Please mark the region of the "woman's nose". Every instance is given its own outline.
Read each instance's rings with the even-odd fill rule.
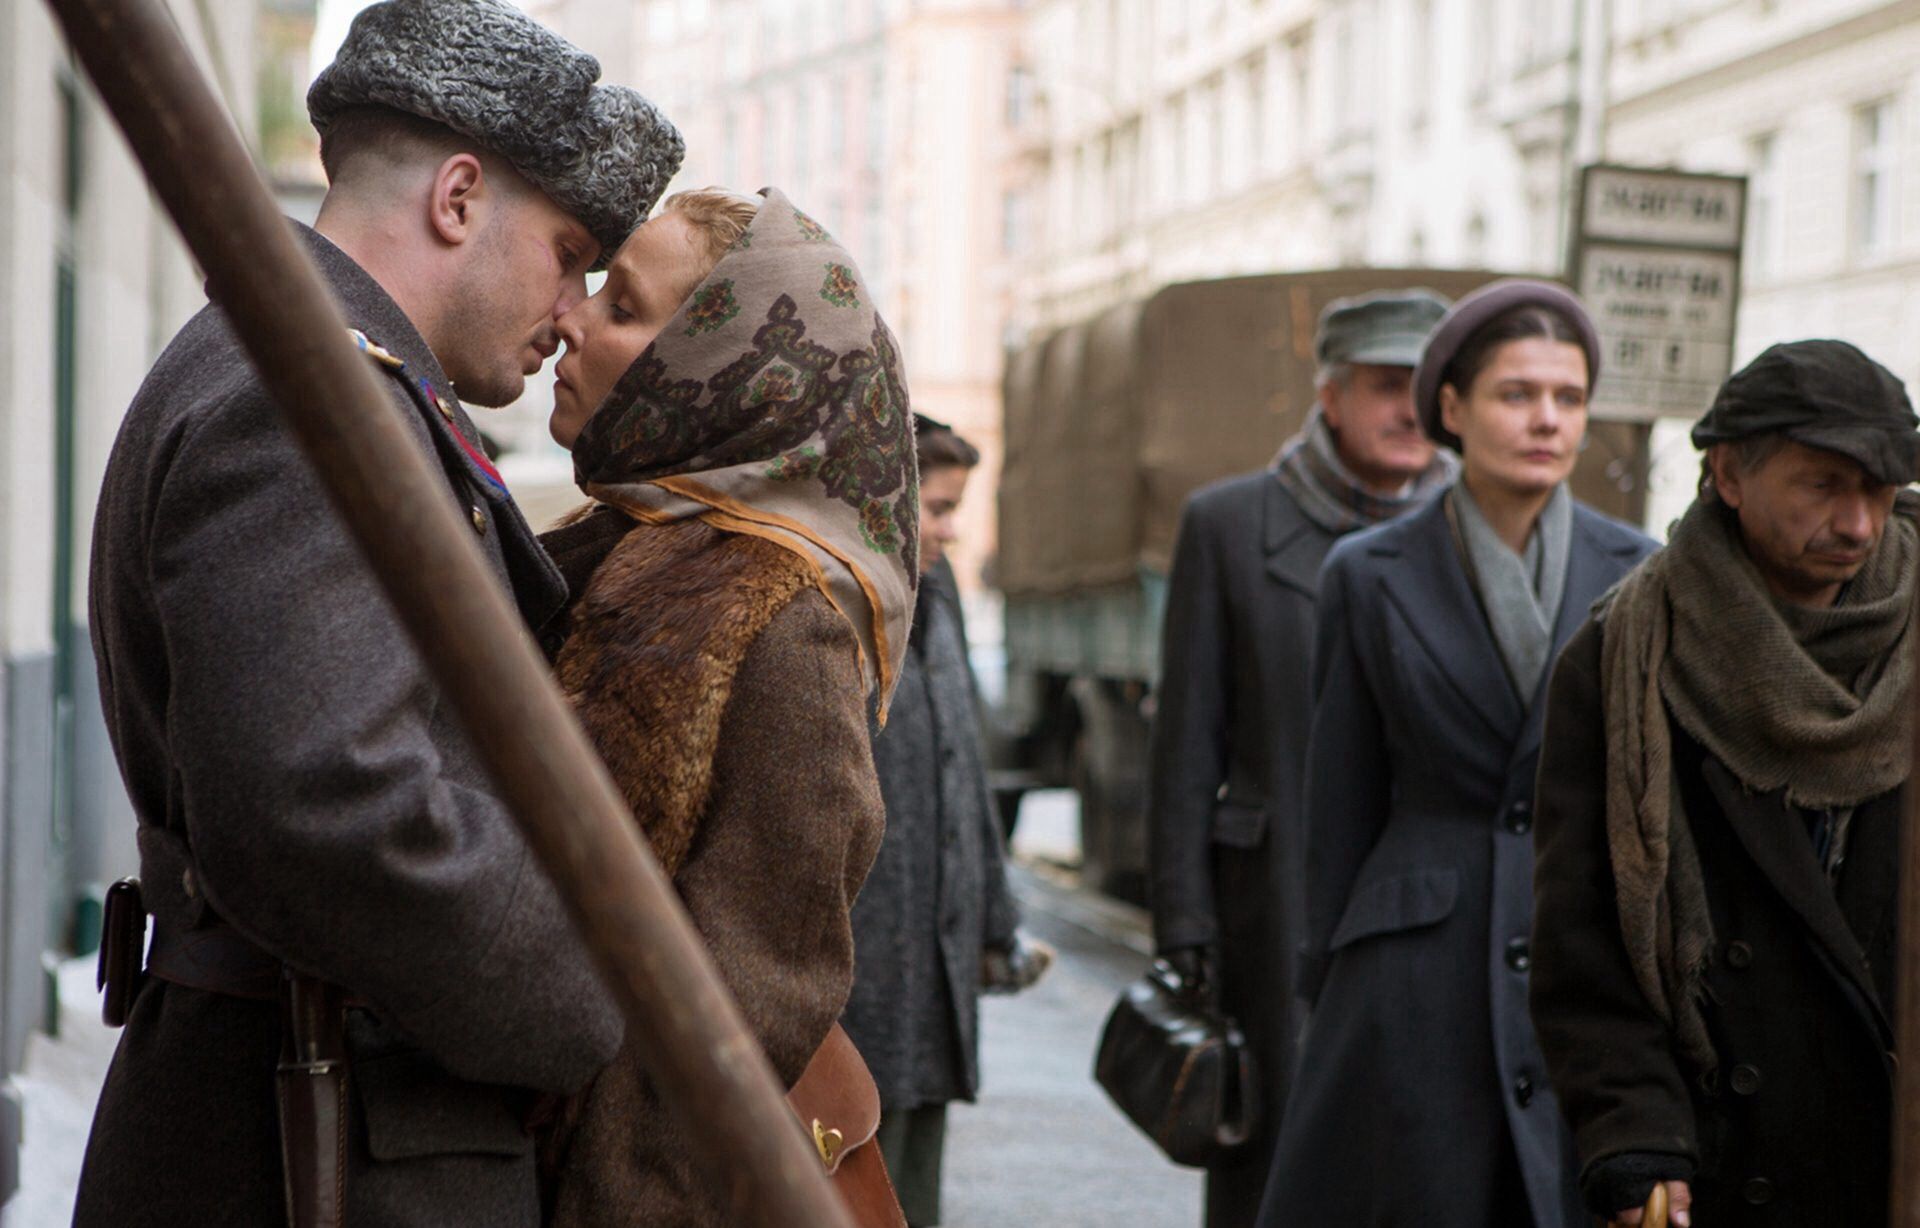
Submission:
[[[580,302],[563,308],[557,316],[555,322],[555,329],[570,352],[577,351],[583,341],[588,308],[586,302]]]

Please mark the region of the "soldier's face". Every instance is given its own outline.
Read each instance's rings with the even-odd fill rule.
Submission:
[[[1745,548],[1774,596],[1808,606],[1831,606],[1842,586],[1856,575],[1880,540],[1895,500],[1896,488],[1873,479],[1858,463],[1840,454],[1789,441],[1752,470],[1743,470],[1732,447],[1716,445],[1712,457],[1714,487],[1722,501],[1736,511]]]
[[[559,315],[556,329],[568,352],[556,363],[555,404],[550,421],[550,434],[561,446],[571,449],[582,429],[622,376],[648,348],[711,269],[694,228],[683,214],[665,213],[643,224],[623,245],[609,267],[606,281],[591,298]]]
[[[600,252],[589,230],[539,192],[528,187],[518,192],[496,192],[489,217],[462,275],[455,325],[448,329],[453,353],[440,355],[463,400],[486,407],[508,405],[524,392],[525,377],[536,372],[559,348],[556,319],[586,299],[585,274]]]

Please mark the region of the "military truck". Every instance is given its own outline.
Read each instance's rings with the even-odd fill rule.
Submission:
[[[1454,298],[1498,276],[1491,272],[1421,269],[1367,269],[1256,276],[1178,284],[1038,337],[1007,355],[1003,384],[1005,459],[999,492],[997,557],[990,577],[1005,597],[1006,702],[994,716],[997,790],[1006,809],[1029,787],[1072,786],[1081,793],[1083,877],[1110,894],[1144,900],[1146,765],[1169,563],[1181,508],[1190,492],[1216,479],[1264,467],[1302,423],[1315,400],[1313,339],[1320,310],[1335,298],[1381,289],[1424,286]],[[1573,482],[1577,495],[1605,511],[1638,523],[1644,498],[1646,428],[1622,423],[1595,423]]]

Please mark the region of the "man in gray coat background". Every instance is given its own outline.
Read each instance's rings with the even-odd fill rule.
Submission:
[[[286,1223],[283,1171],[300,1171],[302,1140],[289,1130],[285,1167],[275,1096],[283,971],[331,983],[348,1005],[323,1025],[344,1031],[349,1102],[333,1106],[344,1157],[346,1223],[530,1227],[540,1221],[528,1117],[542,1094],[573,1091],[617,1050],[621,1021],[547,883],[215,305],[192,319],[162,355],[128,412],[105,475],[93,546],[91,618],[109,729],[135,811],[153,945],[96,1116],[78,1194],[77,1226]],[[637,93],[596,84],[599,64],[497,0],[393,0],[365,11],[308,98],[331,184],[316,230],[302,235],[364,349],[388,376],[394,409],[433,456],[494,569],[533,626],[561,607],[566,591],[485,455],[461,402],[506,404],[556,347],[555,319],[585,296],[584,273],[643,219],[682,155],[679,134]]]
[[[1186,506],[1172,565],[1150,765],[1151,901],[1158,951],[1244,1028],[1258,1061],[1265,1099],[1260,1130],[1234,1164],[1208,1173],[1206,1223],[1212,1228],[1252,1224],[1258,1211],[1287,1090],[1299,1020],[1293,1004],[1293,952],[1301,934],[1303,840],[1298,813],[1311,710],[1310,671],[1318,572],[1339,536],[1402,515],[1451,482],[1458,462],[1429,442],[1415,415],[1411,378],[1427,335],[1447,309],[1444,298],[1412,289],[1336,301],[1322,314],[1315,342],[1319,399],[1307,422],[1268,468],[1196,491]]]

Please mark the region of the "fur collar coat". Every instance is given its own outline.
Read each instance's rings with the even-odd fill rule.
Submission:
[[[775,1069],[790,1088],[843,1009],[854,973],[850,908],[879,846],[885,819],[868,739],[866,690],[852,628],[819,591],[799,555],[756,537],[721,532],[695,520],[650,527],[603,506],[542,538],[576,595],[547,640],[560,683],[624,793]],[[718,1225],[732,1222],[734,1208],[692,1154],[685,1132],[659,1102],[630,1043],[586,1092],[569,1101],[544,1146],[554,1224],[562,1228],[645,1224]]]

